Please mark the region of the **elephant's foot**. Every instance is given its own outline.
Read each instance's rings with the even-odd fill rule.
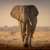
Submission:
[[[24,47],[28,47],[28,44],[24,44]]]

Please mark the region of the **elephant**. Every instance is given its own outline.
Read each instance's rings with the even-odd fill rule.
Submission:
[[[21,34],[22,36],[22,40],[24,44],[25,48],[26,47],[30,46],[31,48],[31,40],[33,36],[36,26],[37,22],[37,17],[39,13],[38,9],[33,5],[17,5],[13,7],[10,14],[11,16],[12,17],[17,20],[18,20],[20,27]]]

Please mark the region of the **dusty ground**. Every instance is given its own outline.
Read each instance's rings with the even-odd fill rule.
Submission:
[[[24,48],[23,45],[21,36],[20,32],[16,32],[4,31],[0,31],[0,50],[3,49],[4,50],[4,49],[8,50],[17,49],[22,49],[20,50],[25,49],[38,49],[36,48],[41,49],[48,49],[46,48],[50,49],[50,31],[36,31],[34,34],[34,36],[32,40],[32,45],[33,47],[32,48],[28,47],[29,48]]]

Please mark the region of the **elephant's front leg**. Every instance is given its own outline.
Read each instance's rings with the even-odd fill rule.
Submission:
[[[23,26],[22,22],[19,21],[20,30],[22,38],[23,43],[24,42],[23,31]]]
[[[35,29],[36,25],[34,27],[32,24],[31,28],[31,32],[29,38],[29,47],[33,47],[31,45],[31,40],[32,40]]]
[[[29,47],[32,47],[31,42],[31,40],[32,38],[30,33],[29,40]]]
[[[26,35],[24,41],[24,46],[27,47],[28,47],[28,41],[30,33],[30,23],[28,22],[26,26]]]

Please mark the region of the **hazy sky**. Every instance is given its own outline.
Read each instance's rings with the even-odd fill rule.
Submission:
[[[18,5],[22,5],[20,4],[25,5],[25,4],[28,5],[28,4],[31,5],[29,4],[34,5],[38,8],[39,12],[39,15],[37,17],[38,19],[37,26],[50,26],[50,0],[0,0],[0,27],[2,27],[6,25],[9,26],[17,26],[18,25],[18,21],[10,16],[11,8],[12,10],[13,6]]]

